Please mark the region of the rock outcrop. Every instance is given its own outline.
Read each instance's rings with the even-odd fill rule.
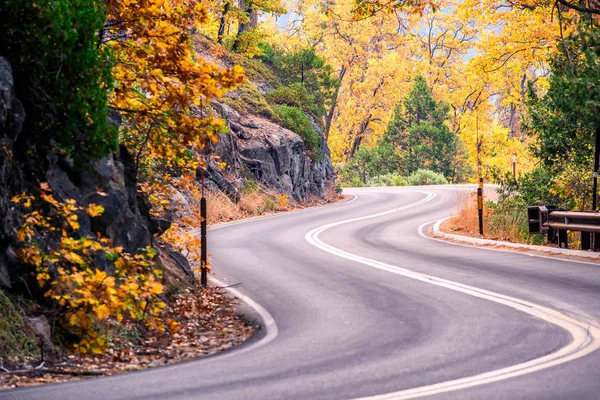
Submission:
[[[46,160],[38,160],[35,171],[30,170],[32,161],[25,155],[14,153],[15,143],[21,135],[27,134],[21,131],[26,116],[20,102],[15,96],[13,77],[10,65],[4,58],[0,57],[0,286],[9,289],[26,291],[35,286],[27,284],[32,276],[30,269],[18,262],[16,233],[20,222],[11,199],[15,194],[23,192],[35,193],[39,190],[38,181],[47,181],[57,200],[75,199],[78,205],[85,207],[91,203],[102,205],[105,211],[98,217],[92,218],[83,213],[79,215],[80,235],[91,235],[98,232],[111,239],[114,246],[120,246],[130,253],[151,244],[150,219],[138,197],[135,165],[133,160],[124,147],[117,153],[95,161],[82,168],[75,168],[71,160],[50,154]],[[118,118],[112,117],[111,121],[118,124]]]
[[[11,276],[12,268],[17,260],[16,250],[12,244],[17,224],[17,217],[12,211],[13,205],[10,199],[13,195],[22,191],[24,187],[23,173],[13,160],[12,152],[14,143],[20,133],[25,117],[25,113],[20,102],[15,96],[12,70],[8,61],[0,56],[0,287],[11,287]]]
[[[320,126],[314,122],[313,127],[321,137],[320,154],[309,155],[301,137],[295,133],[259,116],[249,115],[241,115],[230,107],[221,103],[214,106],[227,122],[230,134],[221,134],[220,139],[215,148],[215,153],[227,164],[224,173],[237,178],[254,180],[267,188],[283,193],[298,201],[304,201],[313,196],[324,197],[326,188],[332,185],[336,176],[331,163],[330,154]],[[219,174],[217,180],[221,179],[223,175]]]

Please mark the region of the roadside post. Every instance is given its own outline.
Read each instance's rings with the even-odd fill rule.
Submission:
[[[598,175],[600,160],[600,122],[597,121],[595,142],[594,159],[592,198],[592,211],[597,212],[598,188]],[[581,237],[582,249],[594,251],[598,250],[600,246],[597,239],[600,235],[595,232],[581,232]]]
[[[477,190],[477,195],[478,213],[479,227],[479,231],[480,235],[483,235],[483,179],[481,176],[479,179],[479,186]]]
[[[513,178],[516,182],[517,178],[516,173],[516,167],[517,155],[515,152],[512,157],[513,167]]]
[[[208,283],[207,239],[207,202],[205,196],[205,174],[208,163],[207,159],[213,151],[212,147],[208,145],[201,150],[201,153],[204,157],[204,162],[203,167],[199,168],[201,176],[201,195],[200,204],[201,224],[200,228],[201,250],[201,287],[207,287]]]
[[[479,135],[478,124],[478,116],[477,114],[476,123],[476,129],[477,159],[477,165],[478,171],[479,185],[477,191],[477,205],[478,211],[479,233],[481,235],[483,235],[483,179],[481,169],[481,152],[482,140]]]
[[[201,207],[201,283],[202,287],[207,287],[207,272],[208,268],[207,263],[207,208],[206,199],[204,193],[204,171],[202,171],[201,194],[200,209]]]

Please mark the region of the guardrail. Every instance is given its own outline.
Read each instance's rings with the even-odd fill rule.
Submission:
[[[584,250],[600,251],[600,212],[596,212],[590,211],[580,212],[564,210],[559,210],[555,207],[545,206],[528,206],[528,225],[530,234],[547,234],[549,242],[557,244],[562,248],[568,248],[568,231],[581,232],[581,248]]]

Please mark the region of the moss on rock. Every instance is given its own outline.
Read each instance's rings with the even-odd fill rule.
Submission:
[[[20,311],[12,302],[8,296],[0,289],[0,308],[3,314],[0,320],[0,359],[9,361],[17,359],[21,361],[34,357],[39,357],[39,349],[37,344],[37,340],[33,333],[27,328]]]
[[[250,114],[259,115],[270,119],[274,118],[275,114],[263,96],[252,82],[246,82],[238,87],[235,91],[229,92],[222,100],[223,103],[228,105],[241,114]]]

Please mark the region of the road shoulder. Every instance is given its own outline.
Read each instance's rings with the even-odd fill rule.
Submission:
[[[528,254],[535,256],[543,256],[568,260],[600,263],[600,253],[591,252],[582,250],[563,249],[554,247],[525,244],[479,238],[451,233],[447,232],[442,223],[450,218],[446,218],[435,222],[431,229],[430,234],[434,238],[462,245],[487,248],[501,251],[505,251]]]

